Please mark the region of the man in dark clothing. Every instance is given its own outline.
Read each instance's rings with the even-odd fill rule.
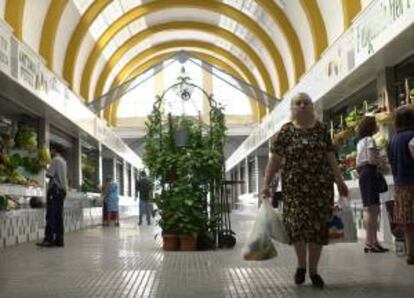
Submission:
[[[46,171],[46,175],[49,179],[46,201],[46,219],[45,236],[43,241],[37,244],[38,246],[49,247],[57,246],[62,248],[64,245],[64,240],[63,236],[64,232],[63,217],[63,210],[64,200],[66,196],[67,188],[67,166],[66,162],[61,155],[64,148],[54,144],[51,148],[52,161],[49,167]]]
[[[139,220],[138,225],[142,225],[142,220],[143,216],[145,214],[148,225],[152,224],[151,223],[151,203],[150,201],[152,197],[152,193],[153,187],[152,182],[147,175],[145,171],[141,171],[139,180],[137,180],[136,185],[136,194],[138,195],[139,193]]]

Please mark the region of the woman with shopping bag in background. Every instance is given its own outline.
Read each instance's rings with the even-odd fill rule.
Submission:
[[[324,282],[318,271],[318,265],[323,245],[329,244],[329,225],[332,215],[332,208],[334,201],[334,191],[333,184],[336,183],[340,196],[348,197],[348,190],[337,164],[328,128],[315,118],[313,104],[311,98],[306,93],[299,93],[291,99],[291,120],[282,127],[271,147],[271,155],[266,170],[262,195],[266,198],[271,198],[271,182],[275,173],[282,171],[283,219],[287,234],[290,241],[294,246],[298,262],[294,280],[297,285],[304,284],[306,273],[308,267],[313,287],[324,288]],[[309,252],[308,265],[306,258]]]
[[[381,162],[378,149],[373,136],[378,130],[375,116],[364,116],[358,126],[357,131],[359,140],[357,146],[357,154],[356,163],[359,175],[359,185],[364,211],[364,221],[366,228],[366,240],[364,250],[365,253],[382,253],[390,251],[379,243],[377,238],[378,224],[378,220],[380,212],[380,193],[383,192],[380,188],[379,178],[383,176],[378,171],[378,167]],[[382,178],[381,182],[387,187],[386,182],[385,183]]]

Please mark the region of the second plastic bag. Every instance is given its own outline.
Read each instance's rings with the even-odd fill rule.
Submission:
[[[334,210],[329,233],[330,233],[330,243],[352,243],[358,241],[357,234],[356,225],[354,219],[352,210],[347,201],[340,201],[338,205]]]

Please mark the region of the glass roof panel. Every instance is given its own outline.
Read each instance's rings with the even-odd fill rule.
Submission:
[[[255,1],[247,0],[224,0],[224,3],[228,4],[240,10],[258,23],[266,32],[270,33],[270,37],[274,40],[280,40],[282,37],[285,42],[286,41],[285,37],[281,33],[280,29],[278,28],[269,14],[259,5]],[[249,41],[254,46],[258,48],[262,51],[264,51],[264,49],[260,42],[246,29],[240,29],[240,24],[234,23],[236,24],[231,26],[236,30],[234,31],[239,33]],[[230,22],[227,19],[226,23]],[[231,23],[235,21],[230,20]],[[222,18],[226,18],[223,15]]]
[[[184,66],[186,76],[190,77],[190,82],[204,89],[205,89],[203,76],[208,75],[212,75],[212,78],[214,99],[224,107],[224,111],[226,115],[252,115],[251,105],[248,97],[242,92],[229,85],[226,81],[236,85],[238,83],[231,77],[213,68],[213,75],[208,73],[198,65],[188,61],[182,64],[177,61],[168,60],[163,62],[165,67],[161,73],[164,91],[179,81],[177,79],[182,73],[182,69]],[[119,107],[117,117],[121,118],[138,117],[144,117],[150,113],[156,95],[156,76],[150,77],[149,79],[131,90],[121,98]],[[193,89],[191,99],[185,102],[171,89],[166,93],[163,99],[163,106],[164,114],[197,116],[204,112],[204,96],[201,91],[196,88]],[[141,81],[141,78],[137,78],[136,81]],[[135,80],[131,85],[135,85]]]
[[[117,113],[117,117],[121,118],[138,117],[145,117],[151,112],[152,106],[155,100],[156,92],[155,82],[154,78],[151,78],[124,95],[120,100],[120,104]],[[132,87],[135,82],[132,82]]]
[[[83,15],[88,8],[94,1],[95,0],[73,0],[73,2],[77,8],[81,15]]]
[[[213,89],[214,99],[221,104],[224,108],[225,114],[230,115],[251,115],[252,113],[250,102],[248,97],[241,91],[231,87],[225,81],[229,82],[237,86],[237,82],[230,76],[218,71],[214,69],[213,72],[216,75],[213,75]],[[221,78],[225,79],[224,82]]]
[[[124,12],[122,10],[119,2],[118,1],[114,1],[106,7],[101,14],[99,14],[92,24],[90,29],[95,39],[98,39],[105,30],[118,18],[123,15]]]

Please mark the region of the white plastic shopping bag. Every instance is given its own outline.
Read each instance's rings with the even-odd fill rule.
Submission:
[[[344,200],[340,200],[338,206],[336,206],[333,213],[333,217],[331,222],[330,233],[330,243],[350,243],[357,242],[358,238],[357,237],[357,231],[352,210],[348,202]]]
[[[267,200],[263,200],[263,202],[260,207],[259,211],[252,229],[248,237],[247,243],[243,251],[243,256],[245,260],[265,260],[273,258],[277,256],[277,252],[272,241],[270,236],[272,227],[272,225],[268,223],[271,219],[271,214],[268,209],[270,205],[269,202],[266,203]]]
[[[269,232],[272,239],[278,242],[286,244],[289,244],[289,239],[287,235],[283,221],[283,215],[281,211],[277,209],[274,209],[270,204],[269,200],[263,200],[263,204],[266,212],[267,223]]]

